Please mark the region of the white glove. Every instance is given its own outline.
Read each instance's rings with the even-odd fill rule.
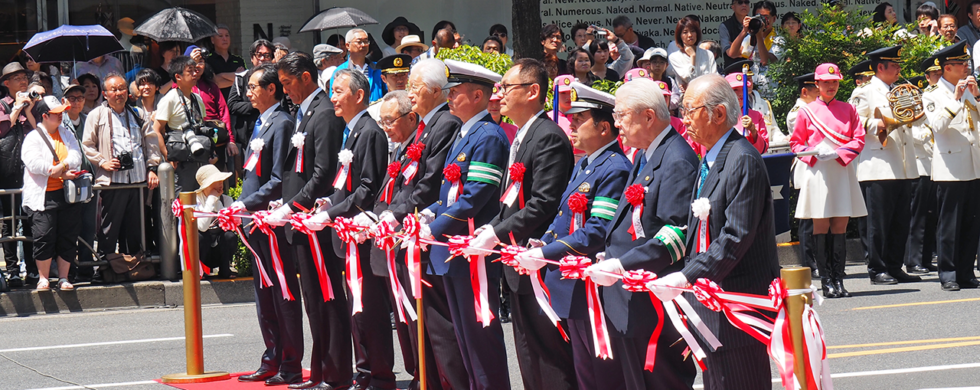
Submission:
[[[268,207],[269,210],[273,210],[277,209],[282,206],[283,202],[283,199],[279,199],[272,201],[270,201]]]
[[[838,157],[836,150],[831,147],[824,144],[820,144],[814,149],[818,152],[817,157],[819,161],[827,161],[837,159]]]
[[[544,261],[538,260],[544,258],[542,250],[539,248],[534,248],[518,254],[515,258],[521,267],[528,269],[530,271],[537,271],[547,265]]]
[[[606,256],[605,252],[600,252],[595,255],[597,263],[605,260],[606,258]]]
[[[309,218],[304,221],[304,225],[311,230],[316,231],[321,231],[325,228],[326,224],[331,221],[328,214],[325,212],[315,213],[311,218]]]
[[[361,231],[356,234],[356,238],[358,245],[364,242],[370,237],[369,232],[370,227],[374,225],[374,221],[377,220],[377,216],[372,212],[362,212],[354,217],[352,220],[353,224],[369,228]]]
[[[463,249],[464,254],[468,256],[476,256],[489,254],[488,250],[494,248],[499,242],[492,226],[488,225],[485,225],[478,230],[478,235],[470,241],[470,247]]]
[[[266,221],[270,226],[280,227],[285,225],[289,223],[290,217],[294,212],[287,206],[281,206],[266,217]]]
[[[317,199],[316,199],[315,203],[316,211],[325,211],[331,207],[332,207],[332,201],[327,197],[322,197]]]
[[[246,210],[246,209],[245,205],[241,202],[239,201],[235,201],[228,207],[233,210],[242,211]]]
[[[397,228],[400,223],[394,216],[392,212],[386,209],[379,217],[379,223],[385,223],[390,224],[393,228]]]
[[[672,300],[684,292],[677,288],[685,288],[691,285],[690,284],[686,276],[681,272],[675,272],[663,277],[659,278],[647,284],[647,288],[651,290],[662,302],[667,302]]]
[[[626,272],[619,259],[612,258],[601,260],[585,269],[584,274],[592,279],[597,284],[608,287],[614,284],[620,278],[608,274],[622,275]]]
[[[420,223],[427,225],[432,223],[433,220],[434,222],[435,217],[434,213],[430,210],[429,209],[425,209],[419,213],[419,219]]]
[[[546,244],[542,241],[538,239],[529,239],[528,245],[532,248],[537,248],[544,247]]]

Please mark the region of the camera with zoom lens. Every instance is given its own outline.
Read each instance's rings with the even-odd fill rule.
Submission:
[[[124,171],[128,170],[133,169],[135,165],[132,153],[130,152],[124,152],[119,154],[116,158],[120,165],[118,169],[120,171]]]
[[[192,155],[197,158],[201,157],[206,153],[210,152],[209,148],[202,141],[200,134],[203,134],[205,129],[202,129],[200,125],[196,126],[188,123],[183,126],[182,131],[184,141],[188,146]]]
[[[31,100],[34,101],[38,100],[42,97],[41,96],[38,92],[34,91],[29,91],[31,92],[18,92],[17,95],[19,97],[27,97]]]
[[[756,34],[764,27],[765,23],[764,16],[762,15],[755,15],[750,18],[748,29],[752,35]]]

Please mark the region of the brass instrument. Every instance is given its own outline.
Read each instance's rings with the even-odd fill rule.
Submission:
[[[876,108],[874,114],[875,118],[882,120],[886,128],[884,131],[878,131],[876,134],[883,146],[886,144],[888,135],[896,129],[902,126],[908,125],[918,120],[924,116],[921,90],[917,87],[911,84],[903,84],[894,88],[886,95],[892,113],[892,117],[883,116],[879,108]]]

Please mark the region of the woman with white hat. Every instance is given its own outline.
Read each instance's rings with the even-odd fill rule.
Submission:
[[[237,238],[234,232],[224,231],[213,223],[214,217],[199,217],[197,221],[199,233],[199,256],[203,264],[210,268],[219,267],[218,278],[224,278],[235,277],[231,270],[231,262],[233,254],[237,252]],[[229,196],[223,194],[224,188],[224,181],[232,174],[228,172],[220,172],[214,165],[208,164],[199,168],[196,174],[196,179],[200,187],[197,191],[197,211],[213,213],[230,206],[233,201]]]

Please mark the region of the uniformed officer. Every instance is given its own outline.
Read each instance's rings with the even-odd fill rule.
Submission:
[[[586,152],[586,157],[576,164],[570,182],[563,195],[558,215],[540,241],[532,241],[533,246],[542,245],[521,254],[517,258],[522,267],[535,271],[545,266],[544,262],[534,260],[542,258],[558,260],[568,255],[593,257],[604,248],[604,237],[620,201],[632,164],[628,161],[617,140],[619,132],[612,117],[616,97],[573,82],[571,108],[564,113],[571,119],[573,146]],[[614,389],[622,387],[621,369],[618,362],[597,358],[588,317],[585,284],[582,280],[563,279],[558,267],[551,265],[546,273],[545,283],[550,293],[551,305],[567,327],[573,354],[578,389],[583,390],[606,388]]]
[[[980,91],[970,69],[970,49],[963,41],[935,53],[944,73],[938,85],[928,88],[923,97],[926,118],[924,127],[931,130],[935,145],[932,168],[932,179],[936,184],[939,215],[937,231],[938,272],[943,291],[956,291],[962,288],[976,288],[980,285],[974,275],[973,266],[980,234],[980,222],[976,217],[980,207],[973,197],[980,188],[980,154],[976,131],[980,126],[980,117],[975,96],[980,95]],[[925,140],[931,133],[924,131],[917,131],[917,138]]]
[[[500,211],[500,188],[508,156],[508,142],[505,133],[493,120],[487,109],[493,85],[500,80],[501,76],[481,66],[453,61],[447,61],[449,76],[449,111],[461,120],[463,124],[445,160],[444,179],[439,190],[439,200],[423,211],[434,240],[445,241],[447,236],[472,234],[470,226],[480,226],[491,221]],[[471,283],[470,262],[484,262],[486,297],[498,297],[500,288],[501,264],[489,262],[483,257],[453,257],[446,246],[432,246],[430,252],[431,262],[426,272],[442,277],[455,333],[469,379],[469,389],[510,389],[506,350],[501,322],[496,318],[488,319],[486,325],[477,321],[474,295],[479,287]],[[498,313],[499,299],[488,299],[480,302],[489,305],[488,313]]]
[[[902,268],[905,255],[905,245],[897,244],[907,242],[910,219],[911,193],[911,181],[918,178],[914,148],[912,144],[909,126],[900,126],[888,133],[883,144],[878,135],[887,131],[884,122],[876,117],[876,111],[885,116],[892,116],[887,95],[901,76],[901,45],[879,49],[869,53],[875,74],[866,85],[854,90],[849,101],[855,106],[866,132],[865,148],[859,156],[858,177],[868,210],[865,229],[860,229],[869,255],[868,272],[873,284],[895,284],[899,282],[916,282],[922,280],[917,276],[908,275]]]
[[[923,274],[937,270],[931,261],[936,248],[936,227],[937,223],[936,200],[936,187],[931,178],[933,147],[931,132],[921,133],[922,129],[913,128],[913,135],[928,135],[928,138],[921,139],[915,136],[913,140],[919,176],[912,184],[911,213],[910,231],[904,264],[908,273]],[[909,81],[919,88],[925,90],[931,85],[938,84],[943,72],[937,57],[925,58],[918,69],[926,75],[914,78]]]
[[[864,60],[853,66],[847,71],[848,75],[854,79],[856,86],[862,86],[868,83],[875,73],[873,69],[871,60]]]
[[[815,84],[814,73],[811,72],[794,78],[797,83],[797,88],[800,92],[799,96],[794,106],[787,114],[787,129],[795,129],[795,123],[800,109],[804,106],[817,99],[819,92]],[[812,219],[798,219],[799,225],[798,232],[800,252],[800,256],[803,264],[811,269],[811,276],[815,278],[818,276],[818,269],[815,259],[815,249],[813,239],[813,226]],[[799,190],[802,179],[802,175],[805,169],[805,165],[797,159],[794,159],[792,171],[793,171],[793,185],[795,189]]]
[[[387,91],[403,91],[408,89],[408,82],[411,60],[411,56],[404,54],[394,54],[385,57],[378,61],[375,65],[381,72],[381,78],[387,87]],[[374,120],[380,120],[380,116],[381,98],[371,103],[367,111]]]

